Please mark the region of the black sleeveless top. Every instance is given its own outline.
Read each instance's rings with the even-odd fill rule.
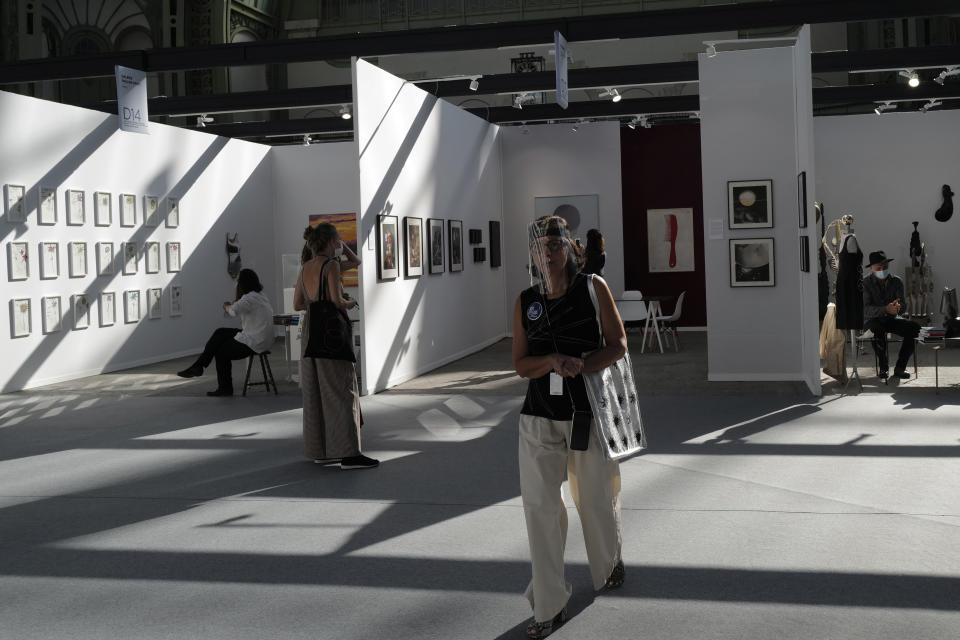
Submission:
[[[539,356],[557,353],[577,357],[600,348],[601,344],[597,315],[587,287],[587,277],[580,272],[569,286],[564,296],[553,300],[546,299],[535,286],[521,292],[521,308],[523,325],[526,335],[529,355]],[[556,420],[572,420],[575,406],[578,411],[591,412],[582,375],[563,379],[564,393],[560,395],[550,395],[550,373],[539,378],[530,380],[521,413]]]
[[[859,330],[864,328],[864,318],[863,274],[862,270],[863,254],[858,245],[856,253],[849,252],[847,248],[848,241],[853,235],[846,235],[838,252],[838,271],[836,283],[836,329],[846,330],[853,329]]]

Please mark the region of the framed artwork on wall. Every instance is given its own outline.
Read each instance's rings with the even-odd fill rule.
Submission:
[[[11,320],[10,324],[11,328],[11,335],[13,338],[29,336],[32,330],[31,307],[31,302],[29,298],[24,299],[12,299],[10,304]]]
[[[82,226],[85,222],[85,194],[83,190],[66,190],[67,218],[67,225],[76,226]]]
[[[48,296],[41,299],[42,324],[42,333],[47,334],[62,331],[61,297],[57,296]]]
[[[405,277],[420,277],[423,273],[423,223],[421,218],[408,216],[404,218],[404,239],[405,237],[404,252]]]
[[[48,187],[40,186],[38,189],[38,224],[45,225],[55,225],[57,221],[57,208],[56,189]]]
[[[179,272],[181,269],[181,247],[179,242],[167,242],[167,272]]]
[[[756,287],[775,286],[774,251],[774,238],[739,238],[729,240],[730,256],[730,287]]]
[[[807,195],[806,172],[802,171],[798,176],[798,202],[799,228],[806,228],[808,223],[807,214]]]
[[[15,223],[26,221],[26,210],[24,198],[25,194],[25,187],[21,185],[6,184],[4,187],[4,210],[7,222]]]
[[[40,279],[55,279],[59,277],[59,244],[55,242],[41,242],[39,245],[40,259]]]
[[[170,289],[170,316],[181,316],[183,313],[183,305],[182,286],[172,286]]]
[[[444,219],[428,219],[428,247],[430,260],[429,265],[429,273],[434,274],[443,273],[445,269],[444,250]]]
[[[650,273],[688,272],[695,271],[693,208],[677,208],[675,209],[647,209],[648,267]]]
[[[157,196],[144,195],[143,198],[144,224],[150,227],[155,227],[159,226],[159,201]]]
[[[107,227],[112,225],[112,194],[109,192],[98,191],[94,193],[94,202],[95,226],[100,226]]]
[[[728,189],[728,225],[730,229],[768,228],[773,226],[772,191],[772,180],[754,180],[750,181],[731,181],[727,183]]]
[[[161,318],[162,312],[161,306],[162,304],[162,289],[158,288],[151,288],[147,290],[148,310],[148,318],[153,319],[157,319]]]
[[[599,194],[587,194],[583,195],[534,197],[534,217],[538,218],[542,216],[559,216],[565,219],[572,236],[585,238],[587,230],[599,227]]]
[[[315,227],[322,223],[334,224],[343,243],[359,256],[359,250],[356,212],[348,212],[346,213],[318,214],[312,214],[308,216],[308,226]],[[356,287],[359,283],[359,270],[355,268],[341,272],[342,286],[347,287]]]
[[[138,265],[137,244],[132,242],[122,242],[123,250],[123,275],[133,275],[137,273]]]
[[[124,292],[124,315],[125,323],[135,323],[140,321],[140,294],[139,290],[128,290]]]
[[[397,236],[398,237],[397,217],[388,215],[378,215],[378,277],[382,280],[397,278],[399,272],[398,265]]]
[[[501,266],[500,221],[489,221],[489,228],[490,256],[490,264],[491,268],[497,268]]]
[[[69,275],[73,278],[85,277],[87,274],[87,246],[85,242],[73,242],[68,243],[69,263]]]
[[[11,281],[19,281],[29,279],[29,250],[28,243],[24,242],[11,242],[7,244],[8,252],[8,279]]]
[[[120,206],[120,227],[134,227],[136,224],[136,199],[134,195],[130,194],[122,194],[119,196]]]
[[[102,292],[99,298],[99,322],[101,327],[114,325],[116,320],[115,307],[115,292]]]
[[[147,242],[145,245],[145,272],[151,274],[160,272],[160,242]]]
[[[114,272],[114,247],[112,242],[96,242],[97,260],[97,275],[100,276],[112,275]]]
[[[177,228],[179,225],[179,198],[171,197],[167,197],[167,211],[165,219],[165,226],[168,228]]]
[[[449,246],[450,272],[459,272],[463,270],[463,250],[462,221],[456,220],[448,220],[449,236]]]
[[[801,272],[810,272],[810,259],[809,236],[800,236],[800,266]]]
[[[89,327],[89,301],[85,294],[72,295],[72,303],[74,319],[74,330],[85,329]]]

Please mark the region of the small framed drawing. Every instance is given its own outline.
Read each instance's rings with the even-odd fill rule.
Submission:
[[[122,242],[123,250],[123,275],[133,275],[137,273],[137,267],[138,260],[136,243],[130,242]]]
[[[97,262],[97,276],[113,275],[114,271],[114,246],[112,242],[96,242]]]
[[[42,330],[44,334],[58,332],[62,330],[61,298],[58,296],[50,296],[41,298],[42,324]]]
[[[428,219],[428,228],[429,272],[431,274],[443,273],[445,268],[444,253],[444,244],[443,240],[444,232],[444,223],[443,219]]]
[[[29,336],[32,330],[31,307],[31,302],[29,298],[26,299],[12,299],[10,304],[11,318],[11,335],[13,338]]]
[[[807,216],[807,195],[806,172],[802,171],[798,176],[798,206],[799,228],[806,228],[808,223]]]
[[[143,198],[144,224],[151,227],[157,227],[159,224],[159,212],[158,197],[146,195]]]
[[[69,263],[69,274],[71,278],[85,277],[87,274],[87,246],[85,242],[73,242],[68,243]]]
[[[775,286],[774,251],[774,238],[739,238],[729,240],[730,254],[730,287],[754,287]]]
[[[183,305],[182,286],[172,286],[170,289],[170,316],[181,316],[183,313]]]
[[[404,217],[404,236],[405,240],[404,251],[405,277],[420,277],[423,273],[423,223],[421,218],[413,217]]]
[[[151,288],[147,290],[148,312],[148,317],[151,319],[157,319],[161,318],[162,293],[162,289],[158,288]]]
[[[43,225],[55,225],[57,221],[57,208],[56,189],[48,187],[40,186],[38,189],[38,224]]]
[[[147,242],[145,245],[145,272],[151,274],[160,272],[160,242]]]
[[[111,226],[112,222],[112,196],[110,192],[97,191],[94,195],[94,200],[95,226]]]
[[[120,227],[132,227],[136,225],[136,200],[134,195],[130,194],[122,194],[119,196],[120,210]]]
[[[180,242],[168,242],[166,246],[167,248],[167,272],[179,272],[181,269],[181,247]]]
[[[55,279],[59,277],[59,244],[55,242],[39,242],[40,262],[40,279]]]
[[[179,198],[169,197],[167,199],[167,214],[165,220],[165,226],[168,228],[177,228],[179,225]]]
[[[800,268],[801,272],[810,272],[810,258],[809,237],[804,235],[805,236],[800,236]]]
[[[4,201],[5,213],[7,222],[24,222],[26,219],[26,211],[24,199],[25,193],[25,187],[21,185],[6,184],[4,187]]]
[[[462,226],[462,221],[456,220],[448,220],[449,234],[449,246],[450,272],[458,272],[463,270],[463,249]]]
[[[115,292],[101,292],[99,299],[99,323],[101,327],[114,325],[116,316],[115,313]]]
[[[135,323],[140,321],[140,294],[139,290],[128,290],[124,292],[124,317],[125,323]]]
[[[89,328],[89,301],[86,294],[78,294],[72,296],[72,303],[74,319],[74,329],[78,330]]]
[[[378,218],[378,277],[382,280],[397,278],[399,272],[398,265],[397,236],[398,225],[397,216],[381,215]]]
[[[497,268],[501,266],[500,233],[500,221],[489,221],[490,264],[491,268]]]
[[[728,189],[728,225],[730,229],[768,228],[773,226],[772,189],[772,180],[755,180],[751,181],[731,181],[727,183]]]
[[[24,242],[11,242],[7,244],[8,250],[8,279],[11,281],[17,281],[29,279],[29,250],[28,243]]]
[[[83,190],[66,190],[67,219],[67,224],[73,226],[82,226],[85,222],[85,195]]]

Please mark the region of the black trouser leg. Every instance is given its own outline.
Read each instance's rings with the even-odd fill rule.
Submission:
[[[233,339],[241,329],[222,327],[215,330],[207,342],[202,353],[195,363],[205,368],[211,364],[222,345],[237,341]]]
[[[878,361],[878,365],[880,373],[886,373],[888,370],[887,339],[886,335],[887,331],[885,327],[886,323],[880,319],[872,319],[865,323],[864,328],[872,331],[874,336],[872,341],[872,345]]]
[[[893,318],[888,323],[887,331],[903,337],[894,371],[898,373],[904,372],[911,357],[915,349],[915,338],[919,335],[920,327],[918,323],[908,320]]]
[[[215,355],[216,367],[218,382],[218,390],[232,392],[233,387],[232,382],[232,361],[249,357],[255,353],[246,345],[237,341],[231,337],[230,339],[221,343]]]

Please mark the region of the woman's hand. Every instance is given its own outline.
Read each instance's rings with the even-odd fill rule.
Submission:
[[[358,301],[354,299],[350,299],[345,302],[344,307],[346,309],[352,309],[358,307]]]
[[[551,358],[554,372],[563,377],[574,377],[580,374],[583,368],[583,359],[556,353],[550,356]]]

